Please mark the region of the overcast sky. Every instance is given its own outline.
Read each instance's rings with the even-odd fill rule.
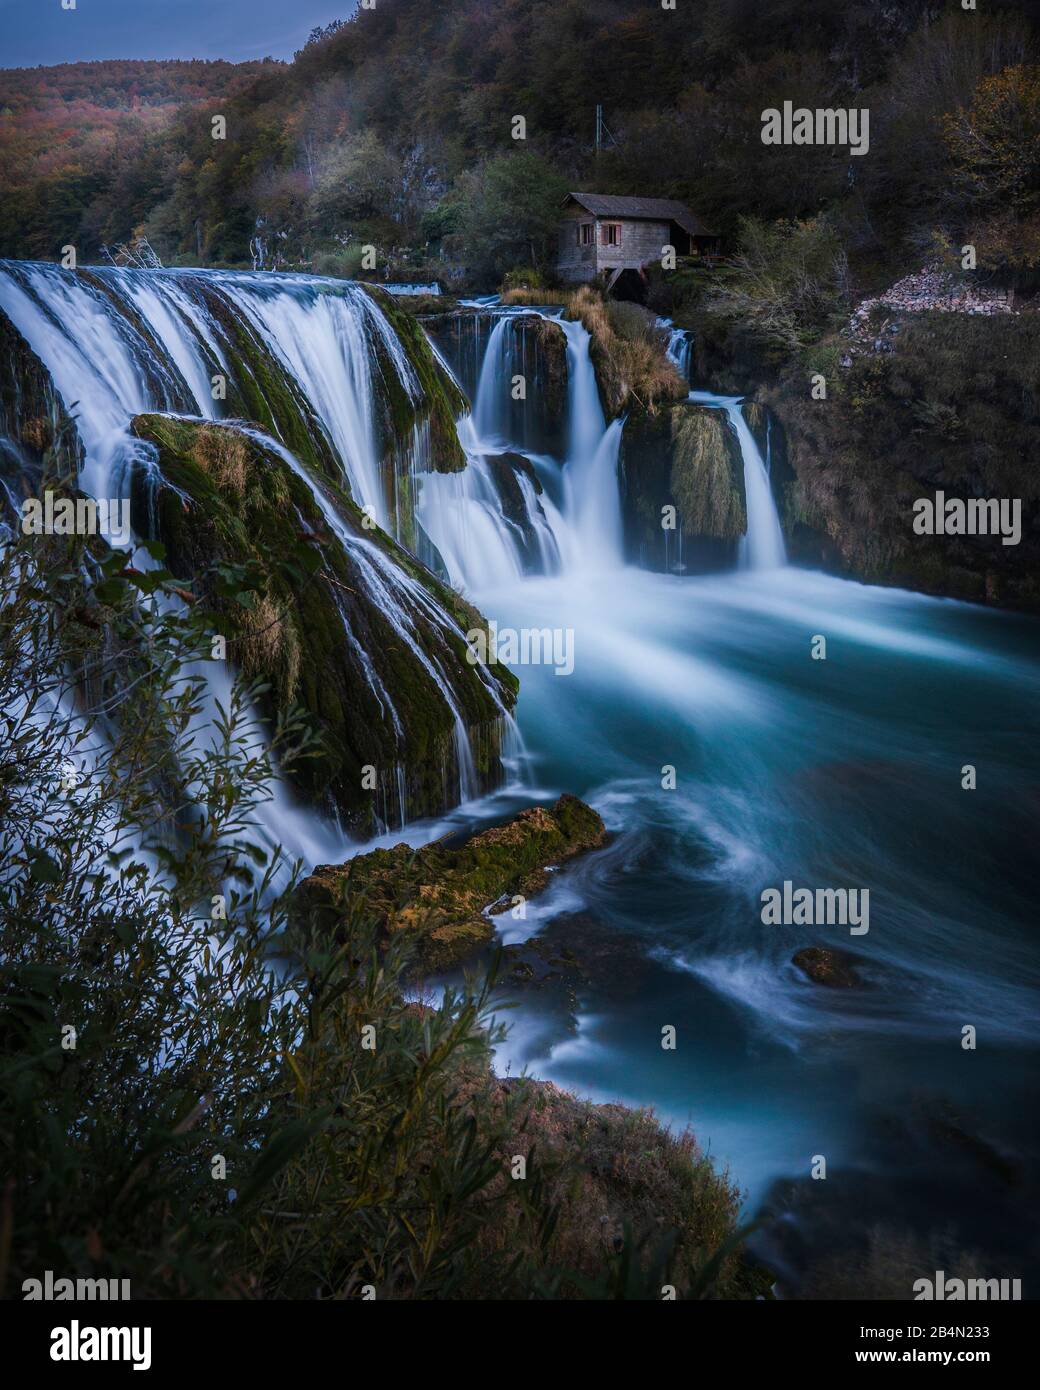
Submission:
[[[222,58],[238,61],[264,57],[291,58],[314,26],[348,16],[355,0],[76,0],[75,10],[63,10],[61,0],[0,0],[0,67],[15,67],[99,59]]]

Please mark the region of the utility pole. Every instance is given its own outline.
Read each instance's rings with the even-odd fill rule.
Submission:
[[[607,141],[614,147],[617,143],[603,119],[603,108],[601,104],[597,104],[596,109],[595,152],[597,158],[605,146]]]

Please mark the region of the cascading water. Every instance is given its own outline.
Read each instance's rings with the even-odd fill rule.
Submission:
[[[561,325],[567,337],[568,391],[570,434],[564,477],[565,514],[574,532],[570,548],[570,568],[580,565],[591,569],[614,568],[621,562],[622,530],[619,492],[617,482],[617,462],[624,419],[605,423],[589,349],[589,335],[579,323],[563,321]]]
[[[623,420],[605,422],[589,350],[590,336],[580,323],[564,320],[557,314],[525,309],[524,317],[536,313],[557,323],[565,336],[568,379],[566,459],[560,461],[528,451],[522,440],[510,437],[513,358],[510,332],[520,310],[483,310],[494,319],[479,370],[472,414],[460,422],[459,434],[470,463],[461,475],[428,475],[423,482],[418,516],[444,562],[452,582],[469,590],[480,590],[528,574],[614,569],[621,563],[622,531],[617,471]],[[522,500],[522,522],[509,515],[488,460],[507,451],[530,462],[531,473],[517,472],[514,479]],[[537,494],[532,475],[543,485]]]
[[[658,325],[669,332],[669,338],[666,348],[666,354],[675,364],[685,381],[690,382],[691,355],[693,342],[691,330],[674,327],[669,319],[658,319]]]
[[[533,460],[561,563],[534,574],[511,560],[517,540],[496,499],[493,477],[474,466],[483,441],[469,438],[470,467],[449,485],[484,489],[486,528],[464,544],[462,511],[430,505],[446,480],[428,480],[423,513],[452,575],[501,626],[574,631],[574,672],[563,680],[545,664],[521,667],[520,723],[540,781],[539,800],[568,789],[594,802],[614,836],[610,848],[561,872],[525,930],[552,935],[545,947],[627,952],[640,962],[638,991],[625,970],[605,969],[583,988],[580,1013],[530,997],[498,1059],[600,1100],[653,1105],[678,1126],[688,1123],[759,1201],[779,1177],[804,1172],[807,1154],[826,1152],[838,1168],[864,1163],[883,1175],[894,1209],[913,1210],[920,1197],[902,1187],[901,1157],[877,1142],[873,1111],[897,1130],[908,1091],[953,1092],[1011,1145],[1030,1136],[993,1098],[1009,1086],[1005,1057],[1034,1058],[1040,1045],[1035,990],[1023,977],[1031,896],[1028,814],[1020,809],[1040,776],[1036,753],[1023,758],[980,713],[996,705],[1015,728],[1040,695],[1040,666],[1028,621],[788,567],[767,466],[736,398],[693,391],[692,402],[725,413],[743,456],[748,525],[737,571],[682,579],[623,566],[615,544],[616,452],[595,397],[580,326],[568,328],[571,420],[566,460]],[[762,925],[760,891],[788,879],[797,884],[868,887],[874,904],[869,935]],[[839,991],[812,984],[791,961],[796,949],[822,945],[855,951],[866,987]],[[495,434],[495,452],[522,445],[504,434],[509,378],[485,359],[479,366],[481,418]],[[966,1077],[951,1039],[969,1016],[1000,1044]],[[958,778],[967,750],[988,768],[985,792],[961,793]],[[660,1021],[675,1021],[685,1042],[667,1055],[659,1047]],[[960,1210],[957,1193],[946,1206],[937,1180],[931,1196],[939,1223]],[[810,661],[807,633],[827,634],[828,662]]]
[[[373,339],[389,355],[398,379],[413,401],[421,391],[414,370],[386,319],[360,287],[346,284],[336,294],[323,293],[321,283],[303,283],[288,294],[282,277],[234,275],[223,278],[221,287],[235,305],[252,321],[269,350],[278,356],[300,387],[331,440],[357,502],[368,509],[381,528],[391,529],[374,443]]]
[[[767,469],[758,446],[741,410],[741,398],[721,396],[706,392],[692,391],[688,399],[706,406],[724,410],[730,426],[738,438],[744,465],[744,481],[747,515],[747,532],[740,545],[739,558],[741,567],[754,570],[776,568],[786,563],[786,548]]]
[[[613,833],[609,848],[558,873],[524,929],[554,934],[553,946],[591,945],[579,1012],[533,995],[511,1029],[511,1061],[594,1098],[652,1105],[679,1126],[688,1123],[758,1202],[774,1180],[804,1174],[808,1155],[825,1152],[834,1172],[845,1171],[866,1211],[872,1183],[885,1186],[883,1215],[922,1200],[878,1134],[906,1136],[916,1095],[954,1095],[1000,1140],[994,1151],[1036,1152],[1025,1076],[1040,1047],[1036,986],[1030,975],[1032,807],[1040,774],[1035,741],[1007,738],[1006,729],[1033,729],[1040,686],[1035,624],[1024,618],[853,583],[788,566],[765,463],[736,398],[692,392],[691,401],[724,412],[742,448],[748,524],[739,571],[684,579],[626,567],[621,561],[617,464],[622,422],[604,423],[582,326],[559,321],[567,337],[569,442],[558,458],[530,451],[513,423],[508,313],[483,304],[471,345],[494,343],[474,365],[474,413],[459,426],[469,465],[457,474],[417,473],[419,517],[450,575],[499,626],[573,632],[574,670],[562,678],[550,664],[521,666],[520,722],[539,786],[510,792],[515,806],[570,790],[594,802]],[[125,421],[146,408],[212,414],[204,385],[229,362],[229,344],[206,293],[246,314],[313,410],[358,498],[372,482],[362,441],[371,416],[357,376],[328,377],[348,335],[349,297],[321,312],[320,344],[307,345],[305,300],[321,291],[305,278],[212,276],[164,274],[138,285],[132,272],[97,272],[108,293],[50,267],[0,270],[0,302],[51,371],[63,399],[76,402],[92,491],[104,493],[135,460]],[[834,929],[764,926],[760,891],[782,883],[870,889],[870,934],[854,939]],[[414,641],[414,614],[432,599],[379,553],[366,570],[404,645]],[[791,959],[806,946],[851,949],[864,987],[839,991],[810,982]],[[931,1217],[939,1228],[965,1206],[931,1151],[925,1164]],[[965,1064],[959,1030],[967,1019],[986,1042]],[[458,797],[469,795],[464,729],[460,736]],[[965,761],[986,769],[975,791],[961,790]],[[827,662],[810,660],[809,634],[827,635]],[[680,1047],[660,1049],[662,1022],[678,1026]],[[394,691],[377,689],[391,722]],[[467,806],[463,825],[494,811]],[[410,826],[416,841],[445,828]],[[319,506],[324,484],[305,468]],[[129,295],[133,316],[114,307]]]
[[[75,274],[42,263],[1,263],[0,306],[48,371],[58,394],[73,414],[85,454],[78,485],[94,498],[126,497],[135,469],[152,476],[153,451],[128,429],[133,416],[156,411],[212,420],[218,416],[214,376],[254,371],[250,363],[236,360],[229,332],[247,332],[262,356],[255,358],[267,381],[283,380],[313,420],[314,439],[329,449],[353,498],[377,520],[388,521],[374,425],[375,378],[392,369],[399,388],[414,402],[421,394],[416,372],[392,328],[372,299],[357,285],[298,277],[207,272],[161,272],[103,268]],[[306,482],[332,531],[360,562],[356,567],[367,592],[451,712],[456,782],[446,787],[446,801],[471,801],[481,790],[463,712],[447,675],[417,628],[416,617],[450,644],[460,640],[458,624],[425,589],[373,543],[348,533],[312,473],[281,440],[247,429]],[[315,822],[278,786],[263,832],[310,861],[316,841]],[[384,797],[389,819],[404,823],[403,779],[400,768],[388,779]],[[344,640],[372,681],[377,679],[344,617]],[[390,722],[400,732],[393,692],[381,687],[375,693]],[[342,835],[332,826],[324,838],[327,857],[343,853]],[[483,667],[474,668],[507,724],[510,719]],[[423,424],[417,424],[409,471],[423,452]]]
[[[776,568],[786,563],[786,548],[770,480],[768,465],[763,460],[756,440],[742,413],[740,397],[731,397],[691,389],[688,399],[704,406],[725,411],[730,426],[737,436],[744,465],[744,482],[747,513],[747,530],[739,549],[740,568],[755,569]],[[659,319],[659,326],[669,332],[666,354],[675,364],[686,381],[690,381],[692,334],[687,330],[675,328],[668,319]],[[767,439],[771,423],[767,415]]]

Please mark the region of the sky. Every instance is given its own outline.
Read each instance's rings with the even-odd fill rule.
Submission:
[[[217,58],[240,61],[268,56],[289,59],[304,43],[312,27],[349,15],[355,0],[75,0],[75,9],[62,9],[62,0],[0,0],[0,68],[104,59]]]

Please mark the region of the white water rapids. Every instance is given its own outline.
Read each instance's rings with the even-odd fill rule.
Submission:
[[[598,807],[613,834],[610,846],[563,869],[521,923],[499,922],[513,940],[556,931],[559,945],[591,935],[604,966],[575,985],[576,1005],[529,993],[500,1060],[598,1099],[653,1105],[675,1124],[692,1123],[700,1140],[758,1199],[779,1176],[804,1176],[812,1154],[826,1153],[832,1174],[852,1173],[857,1195],[875,1178],[895,1192],[903,1171],[876,1137],[902,1131],[911,1095],[952,1096],[1006,1147],[1031,1145],[1029,1072],[1039,1044],[1031,859],[1040,770],[1035,734],[1040,675],[1035,621],[836,578],[787,564],[768,466],[735,398],[692,390],[691,402],[722,412],[742,449],[748,527],[736,570],[691,578],[645,571],[624,563],[617,465],[625,422],[604,420],[583,328],[565,321],[568,419],[557,450],[536,451],[511,394],[517,364],[509,311],[483,304],[457,361],[441,343],[474,407],[458,426],[469,464],[458,474],[430,473],[414,462],[418,519],[449,579],[504,628],[572,632],[574,673],[559,677],[548,664],[521,666],[518,717],[527,752],[503,793],[464,805],[446,819],[389,830],[381,842],[420,841],[571,791]],[[49,266],[0,267],[0,304],[47,366],[77,421],[87,453],[82,485],[95,495],[116,495],[141,446],[126,432],[132,414],[153,409],[212,416],[207,384],[227,361],[228,341],[189,274],[102,271],[109,295]],[[353,494],[386,516],[373,433],[374,361],[395,361],[399,346],[361,289],[340,287],[332,303],[309,278],[212,273],[210,283],[278,357],[314,416]],[[830,928],[765,927],[760,892],[783,881],[870,890],[870,934],[855,940]],[[280,800],[270,830],[310,862],[352,853],[335,826]],[[811,982],[791,961],[801,947],[852,948],[864,987],[838,991]],[[397,578],[383,587],[405,643],[418,596]],[[926,1186],[943,1219],[965,1205],[942,1197],[953,1178],[930,1158]],[[689,371],[690,338],[672,334],[673,355]],[[959,1047],[965,1022],[985,1041],[974,1054]],[[978,790],[962,790],[963,765],[979,768]],[[677,1028],[677,1049],[661,1049],[663,1026]],[[826,661],[811,657],[816,636],[827,637]]]

